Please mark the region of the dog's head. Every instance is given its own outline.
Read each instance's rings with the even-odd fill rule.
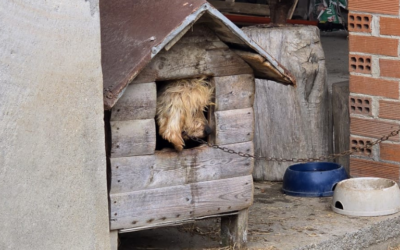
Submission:
[[[203,78],[198,78],[194,79],[189,79],[173,81],[166,84],[160,92],[158,96],[157,107],[157,122],[159,126],[159,134],[165,139],[172,143],[177,151],[181,151],[185,144],[183,139],[189,139],[189,136],[201,138],[206,136],[212,132],[204,113],[208,106],[212,104],[212,99],[214,90],[210,83]]]

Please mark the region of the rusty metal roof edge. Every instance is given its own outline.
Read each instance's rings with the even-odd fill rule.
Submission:
[[[290,79],[290,81],[295,85],[295,80],[289,72],[279,64],[279,62],[270,55],[262,48],[258,44],[252,40],[238,27],[234,24],[220,12],[207,2],[200,6],[194,11],[189,15],[188,15],[182,23],[170,33],[168,35],[161,43],[156,46],[152,47],[151,54],[151,59],[155,56],[168,44],[187,27],[192,24],[193,24],[206,12],[215,17],[221,20],[231,31],[251,48],[255,50],[259,54],[262,56],[270,63],[284,76]]]
[[[156,46],[152,47],[151,54],[151,58],[152,58],[158,54],[164,47],[178,35],[188,26],[197,21],[207,10],[210,6],[208,3],[206,3],[202,5],[196,10],[186,17],[184,21],[176,28],[170,33],[167,36],[161,43]]]
[[[220,12],[208,3],[206,3],[202,6],[207,5],[207,9],[208,13],[216,17],[225,23],[230,30],[234,33],[244,42],[262,56],[276,68],[282,75],[286,76],[291,80],[293,84],[295,84],[295,80],[293,76],[284,68],[280,65],[278,61],[270,55],[262,48],[255,42],[251,39],[238,27],[234,24]]]

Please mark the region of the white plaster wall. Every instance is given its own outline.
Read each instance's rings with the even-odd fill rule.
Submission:
[[[110,249],[109,234],[103,118],[99,12],[97,0],[51,0],[0,0],[0,223],[0,250],[47,250],[88,250]]]

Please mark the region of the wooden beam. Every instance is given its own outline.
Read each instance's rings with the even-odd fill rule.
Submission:
[[[215,127],[215,144],[221,145],[251,141],[253,140],[254,130],[254,117],[253,108],[247,108],[245,109],[232,110],[222,111],[217,111],[213,114],[215,114],[216,129]]]
[[[156,136],[155,119],[148,119],[146,120],[118,121],[111,121],[111,134],[112,138],[111,149],[111,158],[122,157],[126,157],[138,155],[144,155],[153,154],[155,150]]]
[[[224,13],[228,13],[243,14],[259,16],[269,16],[270,14],[269,6],[264,4],[254,4],[248,3],[220,1],[210,0],[212,1],[207,1],[209,2],[217,9],[221,12]]]
[[[154,189],[110,195],[110,226],[112,230],[133,228],[137,227],[150,226],[154,227],[158,225],[176,221],[177,222],[207,215],[212,215],[245,209],[251,205],[253,201],[253,183],[251,175],[227,179],[211,181]]]
[[[249,108],[253,106],[254,98],[254,91],[255,87],[254,76],[251,74],[242,74],[244,75],[239,75],[219,77],[215,77],[214,80],[216,88],[215,89],[215,105],[216,111],[230,110],[237,109]]]
[[[183,150],[180,154],[174,151],[156,151],[155,155],[139,156],[115,158],[111,158],[111,194],[123,193],[149,189],[188,184],[198,182],[231,178],[240,176],[251,175],[253,168],[254,160],[250,158],[245,158],[208,147],[203,146],[196,148]],[[233,150],[253,154],[253,142],[245,142],[236,144],[226,145]]]
[[[339,153],[350,149],[350,129],[349,106],[349,81],[345,81],[332,84],[332,117],[333,121],[334,141],[334,152]],[[350,166],[350,156],[344,156],[339,158],[334,161],[343,166],[348,174],[350,173],[349,164]]]
[[[289,10],[288,14],[287,19],[292,19],[294,13],[298,2],[298,0],[294,0],[292,5]]]

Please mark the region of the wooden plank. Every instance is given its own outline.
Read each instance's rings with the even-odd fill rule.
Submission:
[[[182,185],[155,189],[137,191],[128,193],[114,194],[110,194],[110,226],[112,230],[151,226],[156,227],[157,225],[187,220],[202,216],[241,210],[250,206],[253,201],[253,184],[251,175],[241,177]]]
[[[207,2],[209,2],[217,9],[221,12],[226,13],[230,13],[243,14],[259,16],[269,16],[270,14],[269,6],[264,4],[254,4],[248,3],[220,1],[211,0]]]
[[[194,223],[199,220],[202,220],[210,218],[222,217],[236,215],[240,212],[238,211],[232,211],[232,212],[210,215],[199,217],[192,219],[183,220],[175,222],[170,222],[162,223],[152,226],[154,225],[143,226],[145,227],[140,227],[125,229],[118,230],[119,233],[126,233],[144,230],[151,229],[153,229],[161,227],[167,227],[183,225],[185,224]]]
[[[180,41],[167,51],[163,50],[151,61],[133,81],[133,83],[138,83],[169,80],[178,79],[191,78],[204,75],[213,76],[221,76],[243,74],[252,74],[253,72],[252,68],[236,54],[229,49],[227,45],[219,41],[208,41],[193,43],[183,43]]]
[[[246,51],[236,50],[232,50],[256,70],[254,75],[258,78],[275,79],[281,79],[282,83],[285,84],[292,84],[292,80],[286,77],[282,74],[272,65],[264,58],[261,55],[254,53]]]
[[[201,24],[196,24],[192,26],[191,26],[189,30],[187,32],[179,41],[180,44],[185,43],[190,43],[209,42],[221,42],[221,41],[218,37],[213,30],[209,29],[207,25]]]
[[[139,190],[148,189],[153,181],[155,160],[155,155],[145,155],[141,156],[124,157],[116,158],[110,158],[111,168],[111,176],[110,193],[113,194],[136,191]]]
[[[135,191],[187,184],[203,181],[222,179],[248,175],[252,173],[254,163],[254,159],[250,158],[245,158],[227,153],[219,150],[203,146],[196,148],[183,150],[180,154],[174,151],[156,151],[155,155],[111,158],[111,188],[110,193],[115,194]],[[249,142],[227,145],[228,148],[246,153],[253,154],[253,142]]]
[[[236,249],[241,249],[245,246],[247,242],[248,220],[248,209],[243,209],[236,215],[221,217],[221,232],[222,244],[225,246],[230,246]]]
[[[348,102],[349,98],[349,84],[348,80],[343,82],[335,83],[332,86],[332,113],[334,136],[334,152],[339,153],[350,149],[350,129],[349,106]],[[336,158],[335,162],[343,166],[348,174],[350,173],[349,169],[350,161],[350,156],[342,156],[344,157]]]
[[[113,194],[110,195],[110,214],[111,228],[112,230],[154,225],[161,223],[176,221],[187,219],[192,217],[193,211],[192,196],[190,184],[177,186],[167,187],[158,189],[144,190],[129,193]]]
[[[114,230],[110,231],[110,242],[111,250],[118,250],[119,242],[118,232],[117,230]]]
[[[230,49],[223,50],[221,49],[219,50],[208,50],[206,56],[207,71],[206,75],[219,76],[224,76],[244,74],[253,74],[253,70],[246,62]]]
[[[216,105],[210,105],[208,108],[207,116],[208,124],[212,128],[212,132],[208,137],[208,143],[215,144],[215,122],[215,116],[214,114],[216,109]],[[210,82],[216,93],[215,78],[217,77],[213,77]],[[215,94],[212,99],[212,103],[216,103],[215,96]]]
[[[112,137],[111,152],[111,158],[153,154],[155,150],[156,136],[155,119],[148,119],[146,120],[117,121],[111,121],[111,133]]]
[[[253,180],[251,175],[244,176],[221,180],[217,180],[205,182],[193,183],[191,189],[193,196],[194,206],[195,204],[194,212],[194,216],[197,217],[240,210],[249,207],[253,202]]]
[[[215,110],[218,111],[237,109],[249,108],[253,106],[254,98],[254,87],[255,89],[254,76],[251,74],[242,74],[244,75],[239,75],[219,77],[215,77],[214,80],[216,88],[215,89]]]
[[[149,82],[151,83],[132,84],[128,86],[122,96],[118,101],[112,110],[111,121],[121,121],[143,119],[153,119],[156,113],[157,91],[155,82]]]
[[[221,145],[250,141],[253,140],[254,130],[254,119],[253,108],[247,108],[245,109],[232,110],[222,111],[216,111],[215,114],[216,125],[215,132],[216,136],[215,141],[216,144]]]

